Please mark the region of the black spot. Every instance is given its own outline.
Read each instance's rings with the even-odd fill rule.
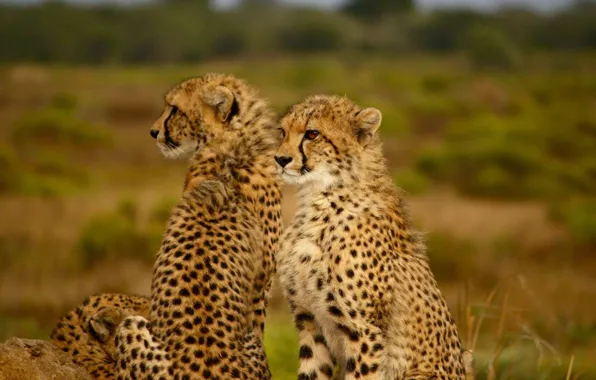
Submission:
[[[366,363],[362,363],[360,369],[361,374],[363,375],[367,375],[369,372],[369,368],[367,364]]]
[[[358,341],[359,339],[359,335],[357,331],[352,330],[346,326],[342,324],[338,324],[337,327],[338,329],[348,336],[348,338],[352,341]]]
[[[341,317],[343,314],[340,309],[335,306],[330,306],[328,310],[329,310],[329,312],[335,316]]]
[[[312,349],[308,346],[307,345],[303,345],[300,347],[299,356],[302,359],[306,359],[311,358],[313,357],[313,353]]]
[[[348,359],[346,365],[346,370],[349,372],[354,372],[356,368],[356,363],[354,358],[352,357]]]
[[[320,366],[319,369],[323,374],[330,378],[331,378],[333,374],[333,370],[331,366],[327,364],[324,364]]]

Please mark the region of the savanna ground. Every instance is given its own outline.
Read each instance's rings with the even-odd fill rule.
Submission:
[[[277,58],[166,67],[67,67],[9,66],[0,68],[0,342],[11,336],[45,339],[59,315],[92,293],[109,291],[148,294],[152,262],[170,208],[180,191],[186,163],[163,159],[149,133],[149,127],[161,111],[163,93],[178,80],[210,71],[227,72],[249,79],[279,111],[315,92],[346,94],[366,106],[376,106],[384,112],[382,131],[385,151],[398,185],[407,190],[411,212],[420,229],[427,231],[431,265],[456,318],[465,347],[474,349],[479,379],[596,379],[596,162],[596,56],[540,56],[511,72],[478,72],[456,57],[437,58],[411,57],[404,59],[348,57]],[[276,288],[271,304],[266,333],[268,355],[275,379],[295,379],[298,341],[283,299]],[[291,188],[285,198],[284,219],[290,218],[295,207]]]

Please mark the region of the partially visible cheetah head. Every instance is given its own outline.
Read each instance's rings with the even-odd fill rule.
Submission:
[[[278,170],[283,180],[292,184],[320,183],[327,185],[337,182],[343,176],[353,172],[359,161],[366,159],[366,151],[380,147],[380,143],[376,133],[381,124],[382,116],[380,111],[374,108],[361,108],[345,97],[318,95],[307,98],[304,102],[293,106],[280,122],[280,127],[283,131],[283,140],[276,153],[275,159],[278,165]]]
[[[115,333],[118,326],[125,316],[136,315],[148,318],[150,306],[148,297],[110,293],[103,293],[87,297],[83,303],[72,309],[63,316],[51,332],[51,340],[57,347],[71,355],[74,362],[82,366],[96,379],[113,379],[113,370],[115,346]]]
[[[211,139],[216,136],[229,126],[239,111],[239,103],[244,99],[249,99],[256,95],[256,91],[248,87],[243,81],[228,75],[210,73],[200,77],[190,78],[173,87],[165,96],[165,106],[161,115],[150,129],[151,136],[155,138],[159,147],[164,155],[169,158],[176,158],[187,157],[199,149]]]

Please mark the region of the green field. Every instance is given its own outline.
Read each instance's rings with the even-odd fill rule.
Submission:
[[[210,71],[232,73],[257,86],[279,112],[312,93],[343,93],[365,106],[374,106],[382,110],[384,148],[397,184],[408,192],[407,201],[416,224],[427,233],[431,265],[457,321],[465,346],[474,349],[479,379],[596,379],[596,197],[596,56],[592,55],[534,55],[516,69],[493,71],[475,69],[459,56],[436,58],[421,56],[390,58],[361,56],[249,59],[182,66],[140,67],[0,66],[0,329],[0,342],[11,336],[46,338],[58,316],[92,293],[107,291],[148,294],[151,266],[169,210],[180,192],[186,164],[164,159],[149,135],[149,127],[161,111],[163,93],[178,80]],[[295,379],[298,352],[297,339],[284,300],[275,288],[266,331],[266,346],[275,379]],[[287,223],[295,208],[292,188],[287,189],[283,216]]]

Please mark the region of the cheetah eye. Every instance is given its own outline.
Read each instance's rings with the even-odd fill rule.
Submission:
[[[313,140],[317,138],[319,136],[320,132],[316,130],[307,130],[304,135],[304,138],[307,140]]]
[[[286,134],[285,130],[282,128],[278,128],[278,130],[282,139],[285,138]]]
[[[181,116],[187,118],[188,118],[187,114],[181,110],[176,106],[175,105],[171,105],[171,108],[170,115],[173,116],[175,115],[180,117]]]

